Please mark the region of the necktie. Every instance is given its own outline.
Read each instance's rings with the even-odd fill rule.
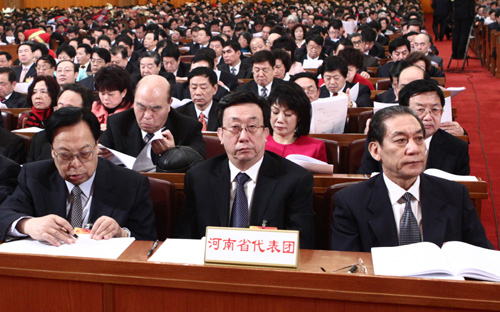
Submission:
[[[400,225],[399,244],[401,245],[405,245],[420,242],[421,240],[419,228],[418,223],[411,209],[411,201],[412,195],[408,192],[403,195],[403,199],[405,200],[405,209],[400,221]]]
[[[336,92],[332,94],[334,95],[332,96],[338,96],[338,93]]]
[[[234,67],[230,69],[231,73],[231,74],[236,75],[237,75],[236,68],[235,69]]]
[[[6,98],[4,97],[0,97],[0,102],[4,102]]]
[[[200,113],[199,118],[199,122],[202,123],[202,131],[206,131],[207,129],[207,127],[204,114],[202,113]]]
[[[144,138],[144,142],[147,144],[154,136],[154,133],[147,133]]]
[[[82,210],[83,212],[81,197],[82,192],[79,186],[75,186],[72,191],[73,197],[73,204],[71,208],[71,217],[70,221],[73,228],[77,227],[81,227],[82,223]]]
[[[267,88],[265,87],[264,86],[261,90],[261,96],[267,99],[268,95],[267,92]]]
[[[24,82],[25,78],[28,68],[26,67],[24,67],[21,74],[19,82]]]
[[[248,204],[247,197],[244,190],[244,184],[250,179],[248,175],[244,173],[240,172],[236,177],[238,183],[234,200],[233,204],[232,215],[232,226],[235,227],[246,228],[248,224]]]
[[[84,69],[87,67],[85,65],[80,65],[82,66],[79,68]]]

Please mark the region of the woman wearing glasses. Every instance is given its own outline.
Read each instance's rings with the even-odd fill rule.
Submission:
[[[278,88],[273,89],[268,99],[271,106],[271,125],[270,134],[267,139],[266,146],[266,150],[273,152],[283,157],[292,154],[299,154],[311,157],[322,161],[327,162],[327,158],[325,145],[323,141],[312,138],[308,136],[310,127],[311,117],[311,105],[309,99],[300,86],[293,82],[285,82]]]
[[[96,90],[99,92],[99,99],[92,104],[92,111],[96,116],[100,122],[102,131],[106,131],[107,118],[111,115],[132,108],[134,100],[134,88],[130,76],[126,70],[117,65],[112,65],[101,68],[96,74],[94,80]]]
[[[18,129],[32,127],[45,128],[46,121],[53,111],[54,108],[57,104],[57,97],[60,89],[55,77],[43,76],[44,75],[35,77],[32,83],[28,88],[27,101],[28,106],[31,107],[31,111],[23,113],[19,116],[17,127]]]

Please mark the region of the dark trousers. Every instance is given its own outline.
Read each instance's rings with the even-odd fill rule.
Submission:
[[[455,19],[455,23],[453,31],[452,52],[452,58],[463,59],[465,52],[468,38],[473,21],[473,18],[469,18],[465,19]]]
[[[433,15],[433,22],[432,26],[434,34],[436,39],[443,40],[444,35],[445,35],[448,22],[448,17],[446,16],[439,16]]]

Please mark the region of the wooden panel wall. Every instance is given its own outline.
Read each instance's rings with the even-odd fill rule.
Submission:
[[[432,0],[420,0],[422,8],[425,14],[426,13],[433,13],[433,10],[431,6]]]

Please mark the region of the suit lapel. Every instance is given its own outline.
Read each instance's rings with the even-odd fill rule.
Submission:
[[[54,164],[54,170],[49,179],[46,189],[45,205],[50,211],[46,211],[46,214],[53,213],[61,217],[66,219],[66,203],[68,196],[68,189],[64,180],[62,179]]]
[[[216,210],[218,215],[219,221],[220,226],[229,226],[229,208],[230,198],[230,172],[227,158],[224,158],[214,170],[209,180],[216,206]]]
[[[214,99],[212,103],[212,106],[210,110],[208,119],[207,130],[211,131],[213,129],[214,132],[217,128],[217,118],[216,111],[218,103],[219,102]]]
[[[375,179],[374,186],[370,196],[372,196],[368,206],[367,211],[371,216],[368,221],[371,230],[374,234],[376,239],[372,242],[373,246],[395,246],[399,245],[399,242],[396,225],[394,219],[394,215],[388,194],[387,188],[380,173]]]
[[[439,246],[443,244],[446,228],[446,219],[444,219],[442,211],[444,211],[446,207],[446,202],[442,200],[442,194],[434,194],[435,190],[432,186],[432,184],[428,179],[425,174],[421,174],[420,193],[421,198],[422,220],[423,240],[435,243]]]
[[[446,155],[443,148],[441,146],[444,142],[442,135],[440,131],[443,131],[438,129],[434,134],[432,138],[429,146],[429,150],[427,159],[426,168],[442,168],[442,162],[446,160]]]
[[[250,221],[250,225],[260,225],[268,208],[269,203],[273,193],[278,184],[278,179],[275,178],[276,173],[276,169],[275,160],[268,156],[269,155],[264,154],[264,158],[263,162],[259,171],[257,183],[256,187],[254,191],[251,209]]]

